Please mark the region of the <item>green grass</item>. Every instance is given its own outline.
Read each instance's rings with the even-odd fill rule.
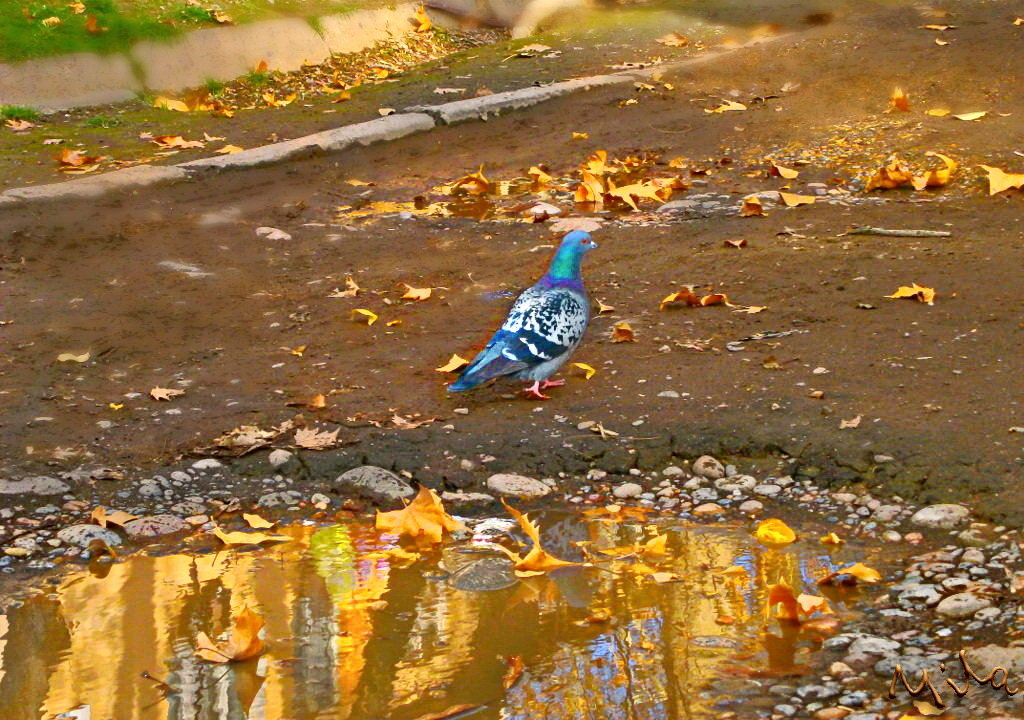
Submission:
[[[204,84],[205,87],[213,97],[224,91],[225,83],[211,78],[207,78]]]
[[[119,119],[107,116],[98,115],[89,118],[85,121],[86,126],[94,128],[110,128],[115,127],[121,124]]]
[[[254,87],[262,87],[271,83],[273,77],[271,73],[267,71],[254,70],[243,76],[242,80]]]
[[[22,106],[6,105],[0,105],[0,120],[20,120],[34,122],[39,120],[41,115],[38,111],[32,108]]]
[[[200,7],[183,0],[82,0],[86,11],[76,14],[68,0],[0,0],[0,61],[17,61],[38,57],[86,51],[104,54],[122,51],[141,40],[165,40],[196,28],[218,26],[212,10],[224,12],[238,24],[274,16],[315,17],[322,14],[352,10],[358,7],[375,7],[383,4],[383,0],[289,0],[219,0]],[[91,16],[101,31],[90,33],[86,28]],[[57,18],[59,23],[43,24],[48,18]]]

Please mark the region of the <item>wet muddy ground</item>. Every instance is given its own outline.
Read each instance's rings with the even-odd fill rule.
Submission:
[[[602,89],[483,123],[455,126],[374,148],[98,202],[4,211],[2,435],[5,474],[61,472],[86,462],[119,467],[125,472],[211,446],[217,436],[240,426],[278,427],[285,421],[339,431],[338,450],[299,453],[295,477],[322,480],[367,461],[452,488],[471,486],[498,469],[546,475],[583,473],[592,465],[617,474],[709,452],[782,458],[795,474],[841,484],[862,483],[926,501],[965,499],[993,520],[1019,521],[1020,415],[1017,353],[1020,330],[1018,196],[988,196],[977,163],[1015,167],[1009,139],[1020,122],[1009,74],[985,71],[1009,61],[995,50],[1019,32],[996,4],[955,10],[965,19],[948,46],[936,46],[915,8],[893,9],[835,23],[807,37],[747,50],[654,88]],[[534,164],[567,179],[597,149],[615,158],[646,155],[655,174],[673,173],[669,160],[685,158],[683,207],[660,213],[647,201],[639,213],[609,212],[585,272],[591,295],[616,309],[596,318],[575,359],[599,370],[590,381],[574,378],[547,404],[509,399],[504,388],[449,398],[439,368],[454,353],[470,354],[500,319],[512,295],[539,276],[554,238],[549,223],[491,222],[396,212],[354,218],[350,210],[376,201],[409,203],[483,165],[490,180],[522,179]],[[862,193],[863,175],[896,149],[920,165],[931,148],[954,154],[962,166],[948,189]],[[661,298],[685,284],[726,292],[738,304],[768,307],[753,316],[718,307],[658,310]],[[786,185],[800,193],[828,192],[817,205],[788,208],[770,203],[765,217],[739,217],[742,197]],[[950,238],[898,238],[843,235],[858,225],[949,230]],[[884,298],[910,281],[937,288],[935,306]],[[891,85],[914,88],[913,113],[884,114]],[[980,123],[923,115],[923,107],[992,110]],[[802,169],[796,181],[765,178],[767,156]],[[263,452],[245,456],[236,468],[247,475],[272,472]],[[923,86],[902,60],[927,56],[935,79]],[[609,326],[623,320],[634,326],[637,343],[610,343]],[[729,96],[750,103],[746,112],[707,114]],[[404,284],[435,289],[426,302],[403,302]],[[292,239],[271,241],[255,233],[263,225],[283,229]],[[96,491],[75,485],[101,500],[124,485],[101,481]],[[154,386],[185,391],[167,403],[149,397]],[[357,297],[335,297],[349,276],[364,290]],[[357,307],[381,316],[374,326],[351,321]],[[571,210],[563,195],[528,193],[525,202],[546,198]],[[57,362],[62,353],[89,357],[85,362]],[[619,434],[597,435],[591,422]],[[326,407],[309,406],[322,393]]]

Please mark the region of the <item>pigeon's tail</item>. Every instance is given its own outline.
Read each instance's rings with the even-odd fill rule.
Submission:
[[[492,379],[516,372],[526,367],[526,363],[506,358],[501,353],[499,348],[492,347],[482,353],[469,365],[457,381],[448,386],[448,392],[462,392],[476,387]]]

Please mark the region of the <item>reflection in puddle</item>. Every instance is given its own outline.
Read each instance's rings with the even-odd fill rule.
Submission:
[[[658,526],[669,534],[668,560],[658,566],[688,579],[660,586],[616,560],[598,567],[571,567],[546,576],[494,583],[494,557],[454,546],[412,562],[364,523],[283,529],[294,541],[259,552],[134,557],[110,567],[103,578],[81,571],[0,619],[0,717],[10,720],[50,719],[86,705],[91,720],[233,720],[412,719],[462,704],[486,706],[473,718],[599,718],[611,720],[700,717],[742,707],[745,713],[773,704],[764,689],[780,676],[803,671],[823,637],[766,619],[764,587],[781,579],[810,592],[834,563],[822,546],[807,540],[780,550],[762,548],[743,527],[683,527],[669,521]],[[246,605],[264,617],[267,651],[256,660],[228,666],[202,662],[193,652],[198,631],[218,638]],[[597,547],[620,547],[642,540],[644,525],[583,520],[577,515],[549,513],[540,520],[555,550],[569,555],[584,538]],[[526,672],[507,692],[501,684],[510,656],[522,656]],[[840,618],[850,618],[849,595],[829,597]],[[843,560],[860,559],[854,549],[837,551]],[[474,583],[499,589],[473,592]]]

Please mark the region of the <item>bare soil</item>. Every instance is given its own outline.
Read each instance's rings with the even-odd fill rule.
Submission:
[[[319,480],[364,461],[409,472],[426,481],[467,488],[498,469],[545,475],[660,467],[701,453],[792,459],[792,473],[840,485],[864,484],[922,502],[965,500],[985,517],[1018,526],[1022,521],[1021,427],[1022,244],[1020,195],[989,197],[978,163],[1020,170],[1013,143],[1024,129],[1024,102],[1014,86],[1024,68],[1011,3],[947,3],[955,29],[940,33],[919,28],[936,21],[909,7],[872,7],[788,40],[745,50],[669,81],[673,90],[601,89],[489,121],[450,127],[383,146],[90,203],[0,211],[3,263],[0,269],[0,454],[7,477],[100,461],[139,473],[208,445],[219,434],[242,424],[274,425],[296,416],[321,429],[340,427],[340,450],[301,453],[305,479]],[[541,274],[554,235],[546,225],[391,215],[339,220],[337,208],[373,200],[404,202],[482,165],[490,179],[515,178],[540,162],[565,175],[598,148],[616,157],[645,153],[684,158],[711,172],[688,192],[728,195],[718,206],[680,217],[647,213],[605,223],[584,272],[591,295],[616,309],[595,319],[575,359],[599,370],[590,381],[573,378],[545,404],[508,398],[509,386],[449,397],[439,367],[455,352],[468,355],[500,321],[512,296]],[[896,150],[921,166],[929,149],[953,155],[962,166],[947,189],[862,193],[862,176]],[[752,191],[778,189],[786,181],[763,177],[768,155],[783,163],[807,160],[791,189],[806,194],[808,182],[829,182],[852,191],[847,203],[768,209],[767,217],[739,217],[740,200]],[[685,283],[722,290],[737,304],[769,306],[753,316],[718,307],[658,311],[659,300]],[[949,230],[950,238],[900,238],[842,235],[858,225]],[[913,281],[937,289],[935,306],[883,297]],[[911,93],[912,112],[883,114],[896,84]],[[924,115],[924,109],[990,112],[977,123]],[[611,343],[608,326],[624,319],[636,330],[637,343]],[[403,304],[401,283],[436,288],[427,302]],[[237,461],[238,472],[269,473],[262,451]],[[726,344],[762,331],[796,333],[727,350]],[[365,290],[356,298],[328,297],[348,275]],[[284,229],[293,239],[270,242],[254,234],[259,225]],[[724,97],[745,102],[746,112],[708,114]],[[168,403],[147,397],[155,385],[186,390]],[[437,421],[409,431],[393,426],[393,415]],[[353,307],[381,315],[372,327],[350,321]],[[328,396],[324,410],[289,407],[318,393]],[[576,426],[589,419],[620,435],[606,438]],[[86,363],[56,362],[58,354],[88,352]],[[198,273],[169,269],[167,260],[196,267]],[[841,421],[859,417],[859,427],[841,429]],[[587,141],[569,141],[573,131],[590,133]]]

